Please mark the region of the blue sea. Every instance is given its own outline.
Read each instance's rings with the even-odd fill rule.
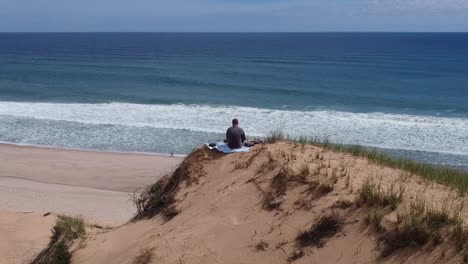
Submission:
[[[468,168],[468,34],[456,33],[213,33],[1,33],[0,38],[0,142],[108,151],[170,153],[185,154],[202,143],[222,140],[232,118],[237,116],[248,137],[262,136],[278,130],[293,136],[311,136],[346,144],[359,144],[380,149],[394,155],[453,166]]]

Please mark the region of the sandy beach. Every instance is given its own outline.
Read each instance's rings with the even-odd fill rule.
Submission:
[[[135,209],[129,201],[131,193],[154,182],[161,176],[175,168],[182,158],[158,155],[98,152],[6,145],[0,145],[0,210],[42,213],[50,212],[76,215],[77,214],[103,224],[119,224],[128,220],[133,214]]]
[[[50,184],[55,184],[75,186],[122,192],[132,192],[153,182],[162,175],[170,171],[180,162],[181,158],[160,155],[144,154],[99,152],[38,147],[22,146],[0,144],[0,177],[21,179]]]
[[[44,247],[47,243],[51,228],[55,222],[55,218],[42,216],[49,211],[56,214],[80,215],[88,221],[96,224],[114,226],[127,222],[135,214],[135,209],[130,200],[130,194],[136,190],[154,182],[161,176],[171,171],[180,162],[181,158],[158,155],[96,152],[19,146],[1,144],[0,149],[0,253],[2,257],[1,263],[20,263],[23,258],[28,257],[31,249]]]
[[[446,240],[426,251],[407,243],[407,248],[396,247],[390,256],[381,259],[383,241],[376,227],[365,223],[373,207],[372,202],[392,196],[396,199],[394,211],[389,206],[378,221],[385,226],[387,232],[399,233],[397,213],[402,217],[417,195],[426,201],[429,208],[440,208],[442,203],[451,212],[457,206],[458,198],[456,192],[436,184],[427,185],[419,178],[403,171],[373,163],[366,159],[313,146],[287,142],[254,146],[249,153],[224,155],[205,149],[196,149],[181,165],[181,169],[159,185],[179,183],[178,188],[161,188],[168,191],[165,195],[173,197],[173,210],[161,211],[151,219],[144,218],[87,240],[87,246],[73,252],[72,264],[131,263],[233,263],[274,263],[278,264],[335,263],[458,263],[460,255],[447,249],[451,242]],[[364,198],[366,190],[370,190],[375,200]],[[148,258],[148,251],[154,261],[140,262],[136,260]],[[459,209],[460,217],[465,218],[465,210]],[[431,237],[436,233],[421,233]],[[425,222],[419,222],[419,229]],[[408,237],[405,230],[402,237]]]

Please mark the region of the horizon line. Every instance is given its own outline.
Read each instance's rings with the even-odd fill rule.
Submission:
[[[468,33],[468,31],[0,31],[0,34],[20,34],[24,33],[31,34],[58,33],[123,33],[156,33],[179,34],[301,34],[334,33],[414,33],[449,33],[447,34],[456,33]]]

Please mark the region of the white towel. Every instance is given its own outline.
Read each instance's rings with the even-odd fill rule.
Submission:
[[[208,144],[205,145],[210,149],[215,149],[223,153],[229,154],[230,153],[238,153],[247,152],[250,150],[249,147],[246,147],[244,146],[238,149],[232,149],[228,147],[226,143],[222,142],[218,143],[216,143],[216,146],[212,147],[208,146],[210,145]]]

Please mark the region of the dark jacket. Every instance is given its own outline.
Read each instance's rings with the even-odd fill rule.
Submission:
[[[226,134],[227,144],[229,148],[234,149],[240,148],[242,147],[242,143],[246,140],[246,137],[244,132],[242,128],[238,127],[231,127],[227,129]]]

